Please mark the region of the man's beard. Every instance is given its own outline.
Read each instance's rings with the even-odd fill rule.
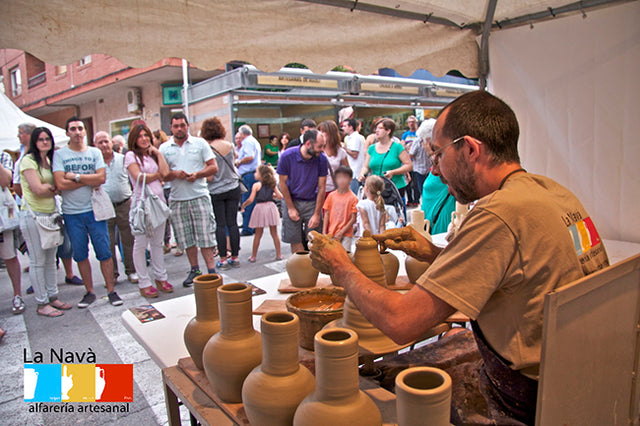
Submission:
[[[477,192],[476,185],[476,180],[471,165],[462,159],[462,155],[456,159],[457,166],[456,171],[452,178],[447,180],[450,190],[458,202],[462,204],[467,204],[480,198]]]
[[[313,146],[310,146],[307,150],[307,154],[311,156],[312,157],[317,157],[319,154],[315,150]]]

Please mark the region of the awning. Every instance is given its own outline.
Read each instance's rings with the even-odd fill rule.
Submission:
[[[8,0],[0,2],[0,47],[24,50],[46,62],[59,65],[68,64],[88,54],[103,53],[113,56],[133,67],[146,67],[164,57],[185,58],[200,69],[215,69],[232,60],[245,61],[264,71],[275,71],[290,62],[301,62],[319,74],[341,65],[351,66],[360,74],[370,74],[381,68],[391,66],[404,76],[418,69],[426,69],[439,77],[455,69],[468,77],[478,77],[478,44],[476,40],[491,4],[496,6],[492,21],[494,28],[552,18],[567,10],[576,11],[609,2],[606,0],[586,0],[576,3],[559,0],[427,0],[377,0],[357,1],[335,0],[96,0],[71,2],[67,0]]]

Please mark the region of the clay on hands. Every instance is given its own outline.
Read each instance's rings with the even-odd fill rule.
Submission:
[[[434,245],[416,230],[410,226],[401,228],[389,229],[381,234],[373,235],[373,238],[379,242],[382,250],[388,248],[394,250],[400,250],[404,252],[408,255],[421,261],[432,262],[439,253],[441,249]]]
[[[331,275],[333,272],[332,264],[341,264],[352,263],[346,251],[339,241],[335,239],[330,235],[324,235],[315,231],[309,232],[309,237],[312,266],[320,271],[320,272]]]

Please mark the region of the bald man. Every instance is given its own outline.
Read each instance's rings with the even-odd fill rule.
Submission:
[[[108,133],[101,131],[94,136],[94,146],[101,150],[106,167],[106,179],[102,187],[109,196],[117,216],[108,220],[107,224],[109,233],[110,245],[113,260],[114,278],[116,282],[119,275],[116,257],[116,247],[117,243],[116,228],[120,237],[125,274],[131,283],[138,283],[138,277],[135,271],[132,252],[133,246],[133,237],[130,230],[129,221],[129,214],[132,191],[126,169],[124,167],[124,155],[114,151],[113,142],[110,138]]]

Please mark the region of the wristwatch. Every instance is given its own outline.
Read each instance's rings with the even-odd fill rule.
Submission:
[[[76,183],[80,183],[80,174],[75,174],[74,180]]]

